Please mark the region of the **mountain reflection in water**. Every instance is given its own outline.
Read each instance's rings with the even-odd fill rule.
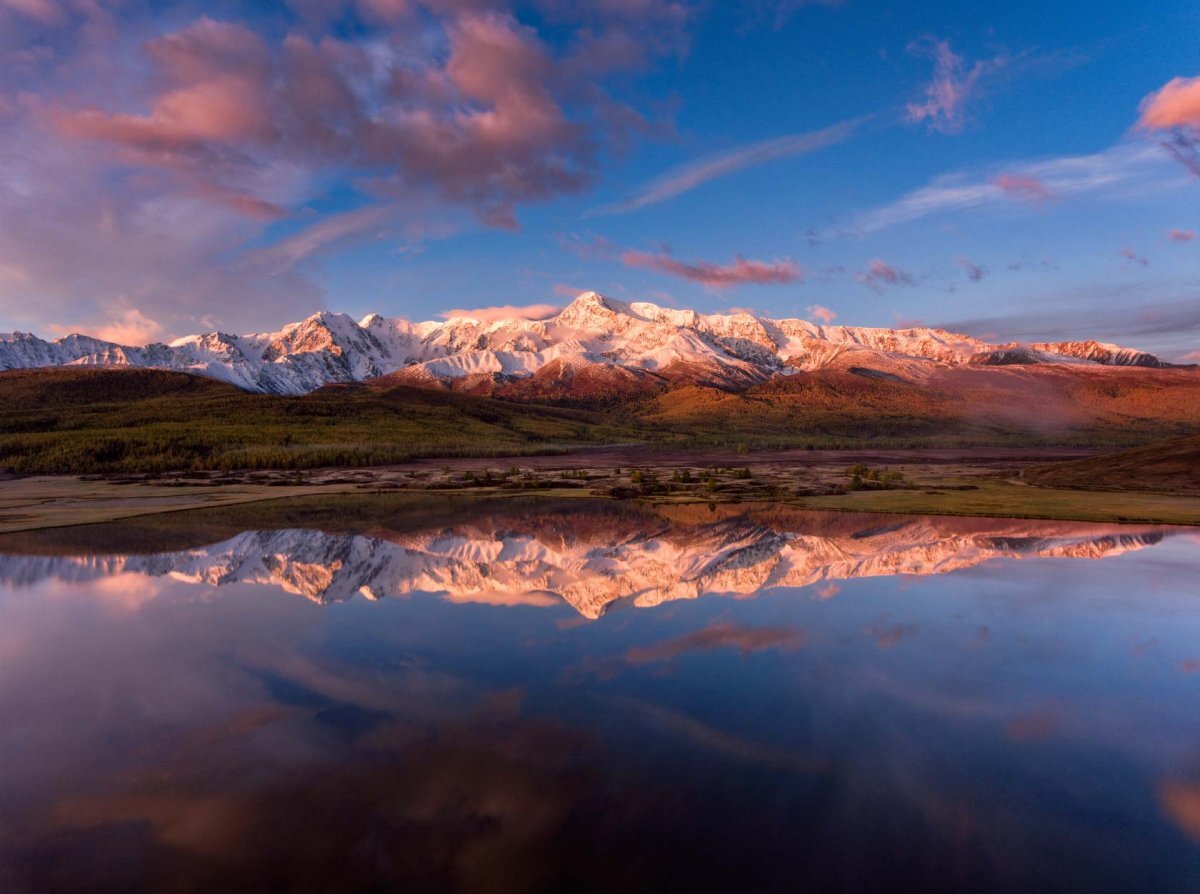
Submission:
[[[1200,536],[1183,528],[819,513],[755,507],[622,507],[612,503],[458,504],[383,520],[329,519],[247,531],[195,520],[60,530],[0,541],[0,891],[392,890],[489,892],[596,891],[1197,891],[1200,880]]]
[[[642,608],[714,594],[749,596],[778,587],[799,587],[865,577],[942,574],[969,568],[995,558],[1105,558],[1156,544],[1176,529],[1064,522],[942,517],[891,517],[875,515],[762,510],[709,521],[703,508],[675,519],[652,513],[575,512],[566,518],[554,515],[493,515],[406,533],[334,534],[315,529],[247,531],[217,543],[179,551],[140,555],[26,556],[0,554],[0,580],[19,587],[47,578],[79,582],[125,574],[167,577],[212,586],[246,583],[277,587],[321,603],[340,602],[359,596],[372,600],[421,593],[443,593],[449,601],[548,605],[564,602],[591,620],[621,600]]]

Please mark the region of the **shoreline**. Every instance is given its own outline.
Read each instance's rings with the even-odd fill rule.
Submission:
[[[1101,451],[1069,448],[939,448],[855,450],[797,450],[744,454],[733,451],[649,451],[634,445],[615,445],[556,455],[420,461],[390,466],[296,471],[143,475],[9,477],[0,483],[0,534],[121,521],[146,516],[312,497],[351,497],[357,499],[396,494],[417,496],[584,498],[663,504],[736,504],[756,501],[812,510],[1108,522],[1112,523],[1200,525],[1200,497],[1168,493],[1043,487],[1018,480],[1023,468],[1051,461],[1092,456]]]

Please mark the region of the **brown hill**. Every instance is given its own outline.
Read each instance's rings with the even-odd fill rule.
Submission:
[[[1143,447],[1077,460],[1032,467],[1025,471],[1023,477],[1031,483],[1041,486],[1126,491],[1154,492],[1200,496],[1200,436],[1193,435]]]
[[[669,447],[925,447],[1066,445],[1127,446],[1200,432],[1200,370],[1048,365],[960,368],[920,364],[888,370],[857,366],[800,373],[738,388],[669,381],[658,375],[552,365],[525,379],[479,382],[468,392],[389,377],[363,385],[328,386],[302,396],[251,394],[209,379],[150,369],[65,367],[0,372],[0,468],[24,473],[282,468],[385,464],[423,456],[493,456],[552,449],[571,444],[642,441]]]

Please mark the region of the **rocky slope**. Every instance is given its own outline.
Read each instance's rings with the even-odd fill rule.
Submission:
[[[1099,559],[1154,545],[1177,529],[1013,520],[921,518],[898,521],[880,516],[812,520],[802,512],[793,524],[736,516],[696,526],[673,527],[658,523],[614,531],[609,524],[576,518],[570,527],[537,519],[439,526],[408,533],[374,537],[300,529],[248,531],[212,546],[154,555],[62,556],[0,555],[0,584],[27,587],[48,579],[73,582],[128,574],[170,578],[211,587],[242,584],[271,586],[325,604],[361,596],[372,599],[438,592],[451,601],[538,605],[568,604],[586,618],[596,619],[620,600],[641,607],[717,594],[749,596],[771,588],[822,585],[815,592],[822,599],[834,594],[830,582],[863,577],[942,574],[969,568],[991,560],[1033,558]]]
[[[737,390],[800,371],[842,369],[919,381],[937,369],[1021,364],[1156,367],[1169,366],[1151,354],[1095,341],[994,346],[968,336],[931,328],[883,329],[821,325],[798,319],[771,319],[744,313],[708,315],[641,302],[625,303],[587,291],[554,316],[544,320],[511,319],[486,322],[463,317],[420,323],[371,315],[358,322],[343,314],[319,313],[274,333],[237,336],[219,333],[189,336],[167,344],[123,346],[76,334],[50,342],[25,333],[0,334],[0,370],[54,366],[143,367],[183,371],[213,377],[252,392],[301,395],[329,384],[373,380],[470,390],[515,383],[514,397],[552,397],[564,394],[624,394],[684,382]]]

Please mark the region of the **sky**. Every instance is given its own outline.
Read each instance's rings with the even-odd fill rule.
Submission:
[[[1157,352],[1168,359],[1200,360],[1200,4],[1193,2],[879,2],[843,0],[295,0],[247,3],[128,0],[0,0],[0,328],[56,337],[78,331],[133,345],[204,331],[268,331],[321,310],[426,320],[453,314],[545,316],[583,290],[707,312],[735,309],[847,326],[945,326],[999,342],[1097,338]]]

